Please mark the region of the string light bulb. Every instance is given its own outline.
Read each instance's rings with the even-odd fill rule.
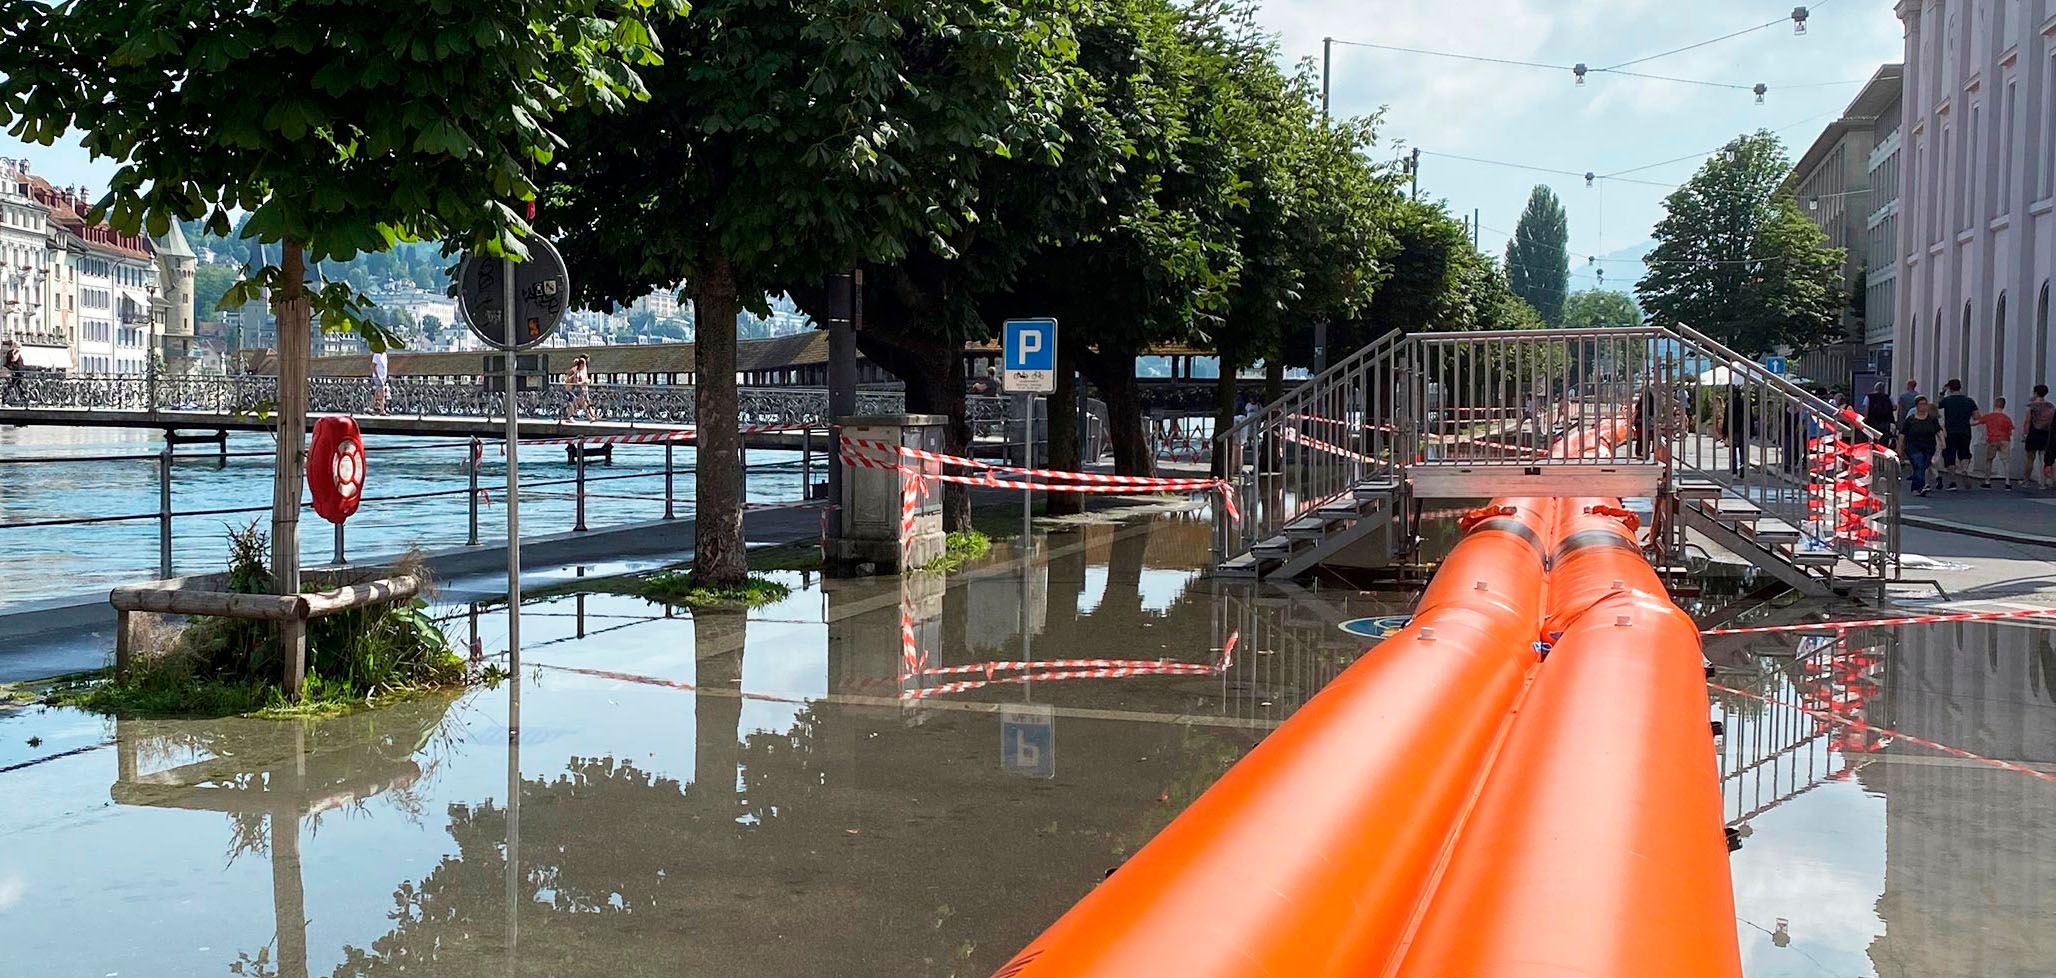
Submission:
[[[1802,5],[1794,8],[1790,16],[1794,26],[1793,33],[1797,35],[1805,35],[1807,31],[1807,23],[1809,15],[1808,7]]]
[[[1586,76],[1588,72],[1588,66],[1581,62],[1574,65],[1572,70],[1575,77],[1575,85],[1582,88],[1586,83]]]
[[[1585,184],[1588,189],[1593,187],[1597,175],[1591,171],[1587,171],[1584,175]]]
[[[1755,103],[1761,105],[1765,103],[1765,96],[1767,92],[1767,86],[1763,83],[1759,82],[1754,85],[1752,90],[1755,96]]]

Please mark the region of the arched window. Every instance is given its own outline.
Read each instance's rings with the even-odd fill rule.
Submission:
[[[1915,315],[1906,333],[1906,347],[1903,358],[1898,360],[1904,375],[1901,379],[1918,379],[1918,339],[1920,327],[1917,315]],[[1895,384],[1892,388],[1894,395],[1901,384]]]
[[[2045,383],[2048,377],[2048,354],[2050,323],[2050,284],[2046,280],[2040,291],[2034,333],[2035,360],[2031,365],[2032,378],[2031,383]]]
[[[2002,291],[1996,301],[1994,318],[1991,379],[1984,395],[1988,404],[1992,398],[2006,395],[2007,380],[2005,373],[2007,354],[2007,294]]]
[[[1970,353],[1973,309],[1971,302],[1966,300],[1963,311],[1958,348],[1958,369],[1953,377],[1969,384],[1971,358]]]

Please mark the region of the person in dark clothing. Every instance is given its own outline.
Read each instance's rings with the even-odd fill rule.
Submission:
[[[2033,387],[2033,397],[2026,407],[2023,418],[2026,464],[2024,478],[2043,489],[2053,485],[2051,475],[2056,473],[2056,436],[2056,405],[2048,400],[2049,388],[2042,383]]]
[[[1750,426],[1749,406],[1746,391],[1738,379],[1730,390],[1725,409],[1725,425],[1730,448],[1730,462],[1731,474],[1739,476],[1747,459],[1747,442]]]
[[[1866,398],[1863,408],[1863,420],[1866,425],[1879,433],[1878,442],[1882,444],[1891,444],[1894,439],[1898,414],[1884,382],[1878,382]]]
[[[1913,490],[1916,494],[1924,496],[1930,492],[1927,477],[1929,467],[1936,452],[1937,443],[1942,431],[1942,420],[1935,412],[1925,397],[1917,397],[1913,411],[1901,422],[1898,445],[1900,453],[1908,459]]]
[[[1945,386],[1945,394],[1936,406],[1942,418],[1943,434],[1941,474],[1949,476],[1948,491],[1959,491],[1969,478],[1972,461],[1971,439],[1973,423],[1979,415],[1979,405],[1964,393],[1961,379],[1950,379]]]
[[[28,402],[25,384],[27,366],[24,359],[21,346],[14,340],[8,340],[5,346],[4,352],[0,352],[0,367],[6,371],[6,379],[4,388],[0,388],[0,405],[11,402],[26,406]]]
[[[1651,426],[1655,423],[1657,394],[1654,378],[1650,378],[1644,386],[1635,404],[1633,422],[1636,458],[1645,460],[1651,456],[1654,436]]]

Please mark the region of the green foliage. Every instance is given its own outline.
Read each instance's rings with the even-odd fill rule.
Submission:
[[[631,592],[664,604],[689,607],[730,608],[737,607],[752,608],[781,601],[789,596],[791,590],[788,585],[767,577],[752,575],[739,583],[720,583],[705,581],[686,570],[665,570],[641,579],[633,585]]]
[[[1537,185],[1533,189],[1528,203],[1507,246],[1505,268],[1512,292],[1527,301],[1549,325],[1563,325],[1564,307],[1568,290],[1569,266],[1567,217],[1559,200],[1549,186]]]
[[[211,319],[227,308],[222,305],[222,298],[240,275],[234,267],[213,263],[201,263],[195,268],[194,281],[195,296],[194,309],[198,319]]]
[[[173,220],[200,219],[216,237],[230,234],[232,210],[246,211],[241,237],[303,245],[310,259],[344,259],[414,240],[445,240],[465,249],[522,255],[526,224],[512,204],[535,196],[531,173],[550,164],[560,139],[549,126],[562,111],[589,106],[615,106],[642,93],[633,68],[658,61],[649,21],[683,9],[682,0],[542,0],[538,2],[386,0],[311,5],[290,0],[76,0],[58,5],[20,4],[13,22],[0,22],[0,125],[22,140],[47,145],[77,129],[89,154],[118,163],[106,193],[86,218],[160,235]],[[325,326],[355,322],[354,292],[337,283],[315,299]],[[274,267],[265,284],[279,287]]]
[[[945,552],[915,571],[921,573],[948,574],[957,572],[990,552],[991,540],[986,534],[977,530],[967,530],[947,533]]]
[[[1603,328],[1636,326],[1642,324],[1642,311],[1630,296],[1623,292],[1613,290],[1589,289],[1571,294],[1565,304],[1561,326],[1577,328]]]
[[[1827,247],[1823,234],[1776,192],[1790,168],[1781,143],[1769,131],[1739,137],[1704,164],[1689,182],[1666,198],[1667,214],[1654,231],[1657,244],[1646,260],[1651,268],[1636,290],[1653,323],[1691,326],[1751,357],[1785,347],[1802,351],[1838,339],[1842,297],[1839,268],[1844,251]]]
[[[241,618],[197,616],[168,648],[136,657],[127,681],[106,680],[77,685],[58,692],[59,700],[85,709],[129,715],[217,715],[257,713],[270,716],[327,715],[382,697],[425,688],[460,684],[467,679],[466,666],[428,610],[427,600],[418,597],[408,602],[360,608],[308,622],[306,680],[299,703],[288,702],[275,682],[282,670],[269,622]],[[269,588],[268,547],[263,531],[254,523],[242,528],[229,527],[230,558],[227,587],[235,593],[265,593]]]

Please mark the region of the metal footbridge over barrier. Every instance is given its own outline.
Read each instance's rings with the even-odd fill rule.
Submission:
[[[1899,459],[1874,445],[1860,420],[1691,328],[1634,328],[1390,333],[1215,437],[1244,518],[1217,526],[1218,571],[1226,576],[1293,578],[1323,567],[1377,569],[1418,559],[1424,515],[1499,496],[1562,497],[1616,496],[1636,501],[1642,543],[1659,567],[1676,566],[1693,547],[1688,528],[1806,594],[1842,591],[1898,579]],[[1572,457],[1550,448],[1570,433],[1604,427],[1633,433],[1603,452]]]

